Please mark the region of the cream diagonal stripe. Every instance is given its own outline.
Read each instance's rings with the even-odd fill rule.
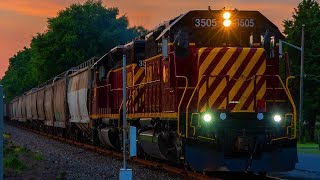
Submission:
[[[245,79],[243,78],[251,78],[249,77],[248,77],[250,72],[254,66],[257,62],[257,61],[263,53],[264,52],[260,49],[257,49],[257,50],[254,55],[251,59],[248,64],[245,68],[243,72],[241,73],[242,75],[239,79],[235,80],[237,81],[230,91],[229,97],[231,101],[242,86],[244,82],[245,84]],[[249,50],[250,52],[250,49],[246,49]]]
[[[198,51],[198,63],[201,63],[200,62],[200,60],[202,53],[208,48],[204,47],[202,49],[201,47]],[[200,64],[199,64],[199,65],[200,65]]]
[[[134,76],[134,84],[135,86],[138,79],[139,79],[142,74],[143,72],[144,74],[144,69],[146,68],[140,68],[136,74]]]
[[[227,51],[224,55],[220,60],[215,68],[211,71],[211,75],[219,75],[221,71],[225,66],[237,49],[238,48],[231,48],[227,50]],[[208,89],[207,88],[206,90],[207,86],[205,82],[200,89],[201,94],[199,92],[199,101],[201,100]],[[213,82],[216,78],[209,78],[208,88],[209,87],[211,86]],[[222,81],[224,83],[226,83],[224,78]],[[201,112],[202,111],[205,106],[201,108]],[[213,94],[217,91],[215,90]],[[216,87],[219,87],[220,83],[219,85]],[[222,88],[220,88],[221,90],[222,92]],[[230,71],[231,67],[229,70]],[[209,107],[211,107],[210,105]]]
[[[253,90],[254,88],[254,79],[252,79],[249,85],[245,91],[242,95],[239,101],[241,102],[235,106],[234,110],[241,110],[241,108],[243,105],[243,104]],[[260,67],[259,68],[259,69],[256,74],[259,75],[263,75],[266,69],[266,62],[264,59],[264,61]],[[261,72],[261,74],[258,73]],[[262,53],[261,54],[262,56]],[[258,61],[257,62],[258,64]]]
[[[233,79],[235,75],[236,71],[237,72],[241,65],[245,60],[249,53],[251,49],[249,48],[244,48],[239,56],[235,62],[232,68],[229,72],[230,77],[229,81]],[[228,93],[229,93],[229,97],[234,97],[236,93],[239,89],[242,84],[241,81],[239,84],[239,81],[236,81],[232,87],[232,89],[230,89]],[[218,110],[219,109],[223,109],[223,107],[222,107],[224,104],[223,101],[219,106]],[[249,62],[246,67],[249,66],[252,61],[249,60]],[[214,103],[217,100],[215,100],[211,103]],[[226,97],[224,101],[228,100],[227,99]],[[229,102],[226,102],[225,104],[227,103]],[[213,104],[211,104],[212,107]],[[242,73],[241,71],[240,73]],[[225,106],[224,108],[226,108]],[[234,71],[231,71],[232,70]]]
[[[215,57],[220,51],[223,48],[213,48],[209,54],[203,62],[199,68],[199,78],[201,78],[201,77],[205,71],[211,63],[212,61]],[[201,57],[199,54],[199,58],[198,62],[200,62],[200,57]],[[201,55],[203,53],[202,51]]]
[[[238,62],[242,62],[246,57],[248,54],[250,50],[251,49],[242,49],[241,53],[240,54],[237,58],[235,62],[226,74],[229,75],[231,76],[229,77],[233,77],[237,71]],[[217,87],[211,95],[209,99],[209,107],[212,107],[213,103],[217,100],[218,96],[222,93],[223,89],[225,88],[227,84],[225,79],[222,80],[222,81]],[[201,109],[201,111],[205,110],[203,106]],[[233,51],[232,55],[234,53]],[[229,58],[228,60],[230,60]]]
[[[211,75],[218,75],[220,74],[222,70],[226,65],[237,49],[238,48],[230,48],[230,50],[229,48],[221,59],[216,67],[212,70]],[[213,78],[209,78],[209,87],[211,86],[214,80]],[[229,71],[231,69],[230,67]],[[224,75],[226,74],[221,74]]]
[[[261,100],[264,96],[266,92],[266,80],[264,80],[264,82],[262,86],[259,90],[256,97],[257,97],[257,100]],[[262,78],[261,76],[260,78]]]
[[[220,51],[223,48],[214,48],[214,50],[213,48],[207,57],[201,65],[199,69],[199,73],[198,80],[200,80],[205,71],[211,63],[212,61]],[[200,88],[199,93],[199,97],[202,97],[204,95],[205,91],[205,89],[204,89],[206,85],[204,84],[205,86],[202,85]],[[200,56],[199,57],[200,59]],[[199,63],[199,60],[198,61]]]
[[[265,81],[259,90],[259,92],[258,92],[256,97],[257,100],[262,98],[264,95],[266,91],[266,81]],[[245,112],[251,112],[255,111],[254,102],[254,98],[253,98],[250,103],[250,104],[246,110],[241,110],[240,108],[240,111]],[[259,78],[257,78],[256,82],[259,82]],[[255,93],[254,91],[251,93]]]
[[[240,110],[240,111],[244,111],[248,112],[251,111],[255,111],[254,102],[254,96],[257,95],[256,97],[257,99],[261,99],[266,91],[266,81],[260,76],[261,77],[257,77],[256,82],[256,89],[254,89],[250,92],[248,97],[247,97]],[[245,106],[249,101],[250,105],[246,107]],[[259,89],[257,94],[255,94],[255,90],[256,92],[258,87]],[[264,84],[260,85],[262,81],[262,83]],[[244,110],[243,109],[243,108],[247,108]],[[262,87],[259,87],[260,86]]]

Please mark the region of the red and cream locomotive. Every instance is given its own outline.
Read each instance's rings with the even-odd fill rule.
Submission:
[[[294,169],[297,160],[296,141],[296,109],[288,87],[289,77],[280,75],[279,64],[278,41],[284,37],[276,26],[258,11],[220,10],[193,10],[159,25],[143,38],[115,47],[99,59],[93,59],[56,77],[45,84],[31,90],[10,102],[11,118],[29,123],[63,135],[86,139],[94,143],[118,150],[122,147],[121,139],[123,103],[126,103],[128,123],[137,128],[138,155],[152,157],[185,165],[196,171],[214,171],[222,168],[234,171],[248,171],[257,172],[286,171]],[[122,69],[121,62],[123,53],[127,55],[127,102],[122,101]]]

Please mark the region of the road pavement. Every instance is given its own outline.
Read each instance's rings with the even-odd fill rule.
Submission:
[[[311,171],[318,172],[320,173],[320,154],[313,154],[299,153],[298,156],[299,161],[296,165],[296,169],[299,170]]]
[[[299,152],[298,155],[298,163],[296,163],[295,170],[286,172],[276,173],[272,173],[268,174],[271,176],[275,176],[280,178],[287,179],[292,180],[290,179],[299,180],[315,179],[320,180],[320,153],[317,154],[313,153],[314,154],[309,153]]]

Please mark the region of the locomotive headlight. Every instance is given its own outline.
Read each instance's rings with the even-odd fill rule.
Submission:
[[[205,115],[204,113],[203,120],[206,122],[210,122],[212,120],[212,116],[210,114],[206,113]]]
[[[223,21],[223,25],[226,27],[229,27],[231,24],[231,20],[227,19]]]
[[[276,114],[276,116],[275,114],[273,118],[275,122],[280,122],[282,119],[280,115],[278,114]]]
[[[231,15],[230,12],[224,12],[223,17],[225,20],[230,19]]]

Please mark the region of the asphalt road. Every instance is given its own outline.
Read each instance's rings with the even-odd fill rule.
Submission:
[[[311,171],[319,172],[320,174],[320,154],[313,154],[299,153],[298,155],[299,161],[300,162],[296,164],[296,169],[300,170]]]
[[[298,153],[298,162],[295,167],[296,169],[292,171],[279,173],[270,173],[271,176],[275,176],[280,178],[287,179],[301,180],[314,179],[320,180],[320,154],[317,154],[301,153],[302,152]]]

